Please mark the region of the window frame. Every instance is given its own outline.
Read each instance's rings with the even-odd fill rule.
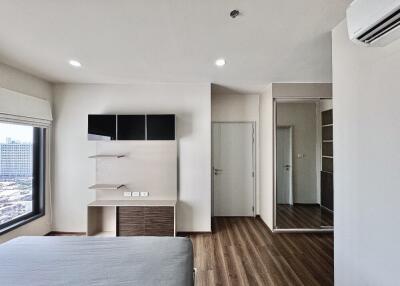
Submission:
[[[45,202],[46,180],[46,128],[31,126],[33,127],[32,166],[32,211],[24,215],[18,217],[0,225],[0,235],[4,234],[39,218],[45,215]],[[10,124],[16,124],[11,122],[6,122]]]

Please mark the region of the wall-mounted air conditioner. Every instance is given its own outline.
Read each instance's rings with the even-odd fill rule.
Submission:
[[[347,23],[349,36],[352,41],[368,46],[385,46],[395,40],[400,38],[400,0],[354,0],[347,10]]]

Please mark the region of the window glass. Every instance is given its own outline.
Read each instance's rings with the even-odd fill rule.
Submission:
[[[44,129],[30,126],[20,125],[0,122],[0,229],[10,225],[14,222],[18,222],[41,212],[43,204],[40,202],[43,197],[40,193],[43,189],[43,175],[44,157],[43,145]]]

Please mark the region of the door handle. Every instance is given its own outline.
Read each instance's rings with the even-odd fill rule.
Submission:
[[[291,165],[286,165],[282,166],[284,167],[286,171],[289,171],[291,167]]]
[[[214,175],[217,175],[223,172],[223,171],[224,170],[215,168],[214,171]]]

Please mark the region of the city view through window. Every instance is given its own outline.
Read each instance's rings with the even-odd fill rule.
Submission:
[[[32,212],[32,182],[33,134],[33,127],[6,123],[0,123],[0,225],[4,224],[28,213]]]

